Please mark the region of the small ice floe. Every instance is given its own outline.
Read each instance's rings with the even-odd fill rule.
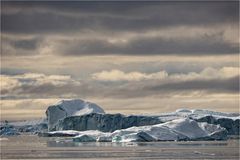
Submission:
[[[96,138],[88,135],[80,135],[73,138],[74,143],[75,142],[96,142]]]
[[[206,153],[198,151],[194,151],[194,154],[198,154],[211,156],[215,156],[215,154],[213,153]]]
[[[0,141],[7,141],[9,139],[5,137],[0,137]]]
[[[2,126],[1,125],[0,132],[0,136],[9,136],[20,135],[20,134],[16,128],[15,127],[11,125],[6,124]]]

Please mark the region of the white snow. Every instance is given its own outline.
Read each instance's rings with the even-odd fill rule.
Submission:
[[[103,109],[97,105],[96,104],[81,100],[82,99],[74,99],[70,100],[62,100],[57,103],[54,105],[52,106],[57,106],[64,110],[68,116],[78,116],[93,113],[105,113]]]
[[[178,109],[180,110],[176,110],[175,114],[183,116],[191,116],[189,115],[196,117],[202,117],[211,115],[212,116],[216,118],[227,118],[235,120],[236,119],[240,119],[240,115],[238,114],[229,113],[225,113],[213,111],[208,110],[204,109],[195,109],[191,110],[183,109]]]
[[[174,112],[167,113],[151,114],[146,116],[160,116],[158,117],[162,120],[161,121],[165,122],[181,118],[193,117],[198,119],[206,116],[212,116],[216,119],[221,118],[225,118],[235,120],[240,119],[240,114],[238,113],[224,113],[220,112],[212,111],[205,109],[191,109],[193,110],[187,109],[179,109]]]
[[[171,141],[178,140],[191,139],[191,140],[204,138],[207,137],[211,137],[213,133],[214,134],[217,133],[226,132],[225,128],[220,127],[219,125],[215,125],[204,123],[197,122],[193,120],[191,120],[187,118],[181,118],[183,119],[179,119],[164,123],[155,125],[148,126],[134,127],[129,128],[115,131],[112,135],[117,136],[125,136],[123,139],[126,141],[126,135],[135,133],[144,132],[148,134],[154,138],[158,141]],[[130,136],[129,139],[132,140],[134,136]],[[219,139],[223,138],[224,140],[224,137],[218,137]]]
[[[161,140],[165,141],[191,139],[203,138],[204,137],[211,136],[211,134],[210,130],[206,131],[204,127],[202,127],[202,124],[190,119],[186,118],[181,118],[183,119],[172,120],[174,121],[167,122],[160,124],[148,126],[134,127],[129,128],[122,130],[118,130],[114,132],[113,131],[113,135],[123,136],[123,135],[141,132],[141,131],[145,132],[153,137],[157,140]],[[215,127],[215,125],[211,125],[208,127],[214,127],[213,131],[222,131],[226,129],[219,127],[221,126]],[[207,125],[209,124],[204,124]]]
[[[75,136],[79,135],[79,131],[71,130],[64,130],[62,131],[58,131],[48,132],[49,135],[59,135],[57,134],[65,135],[63,134],[71,136]]]
[[[96,138],[88,135],[80,135],[73,138],[74,143],[75,142],[96,142]]]

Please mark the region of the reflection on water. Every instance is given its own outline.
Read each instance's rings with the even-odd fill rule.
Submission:
[[[60,159],[58,158],[65,159],[89,159],[87,158],[96,159],[111,159],[109,160],[122,159],[140,160],[147,159],[235,159],[239,160],[239,139],[234,138],[226,141],[194,141],[172,142],[152,142],[144,143],[146,142],[132,143],[113,143],[109,142],[85,143],[73,142],[72,138],[60,137],[62,138],[50,137],[45,137],[31,136],[24,136],[10,137],[1,139],[1,159]]]
[[[186,141],[174,142],[170,141],[160,142],[124,142],[126,143],[118,142],[73,142],[71,138],[63,138],[59,137],[57,138],[51,138],[47,139],[47,146],[50,147],[85,147],[83,146],[89,147],[93,146],[100,147],[137,147],[135,146],[142,147],[181,147],[181,146],[185,147],[200,146],[204,147],[205,146],[224,146],[228,145],[229,142],[225,141]]]
[[[202,146],[226,146],[229,144],[226,142],[208,143],[201,142],[197,143],[191,143],[193,142],[185,143],[180,143],[162,142],[164,143],[158,142],[128,142],[124,143],[110,142],[81,142],[63,141],[55,141],[49,140],[51,141],[47,141],[47,146],[50,147],[83,147],[85,146],[89,147],[93,146],[100,147],[136,147],[134,146],[143,147],[148,147],[146,146],[153,147],[179,147],[183,146],[183,147]]]

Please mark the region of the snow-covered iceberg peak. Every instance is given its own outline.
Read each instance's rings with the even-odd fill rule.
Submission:
[[[73,99],[71,100],[62,100],[57,103],[58,104],[52,105],[55,106],[60,107],[69,115],[79,115],[77,116],[93,113],[105,113],[103,109],[99,106],[93,103],[81,100],[82,99]],[[52,107],[51,105],[50,107]]]
[[[49,106],[46,112],[47,117],[48,121],[48,129],[50,129],[55,126],[55,125],[58,121],[58,120],[71,116],[79,116],[88,114],[93,113],[100,113],[104,114],[105,113],[103,109],[99,106],[93,103],[81,100],[82,99],[74,99],[70,100],[62,100],[57,103],[53,105]]]

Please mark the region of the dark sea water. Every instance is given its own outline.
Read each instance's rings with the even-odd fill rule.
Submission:
[[[101,142],[97,143],[80,143],[72,142],[70,138],[53,138],[41,137],[30,135],[24,135],[20,136],[1,138],[1,159],[36,159],[40,160],[45,159],[52,159],[50,160],[59,159],[65,159],[69,160],[74,159],[89,159],[93,160],[97,159],[104,160],[117,160],[115,159],[124,160],[132,160],[155,159],[173,159],[171,160],[180,159],[184,160],[187,159],[214,159],[221,160],[219,159],[229,160],[233,159],[238,160],[239,158],[239,139],[230,139],[226,141],[212,141],[168,142],[134,143],[105,143]]]

